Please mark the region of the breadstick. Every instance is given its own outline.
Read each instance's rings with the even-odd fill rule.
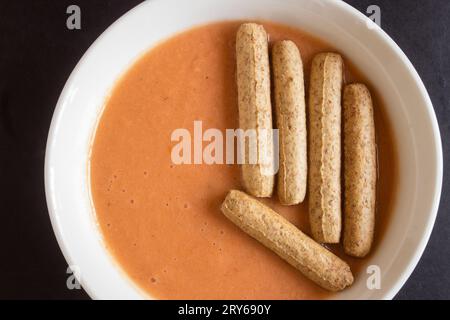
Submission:
[[[314,57],[311,69],[309,105],[309,179],[309,214],[312,234],[316,241],[324,243],[336,243],[340,242],[341,226],[341,109],[341,95],[343,76],[343,62],[340,55],[331,53],[321,53]]]
[[[353,283],[353,276],[349,266],[342,260],[307,236],[284,218],[257,200],[240,191],[232,190],[228,194],[222,205],[221,209],[224,215],[244,231],[267,247],[272,250],[282,258],[301,272],[307,277],[325,289],[332,291],[338,291],[342,290]]]
[[[273,194],[274,180],[274,172],[272,120],[270,85],[270,72],[268,46],[268,37],[263,26],[251,23],[247,23],[240,26],[236,38],[237,80],[239,115],[239,125],[242,130],[255,133],[256,143],[250,143],[251,136],[240,145],[241,153],[246,156],[242,168],[242,177],[244,188],[251,194],[257,197],[269,197]],[[256,161],[251,161],[252,155]]]
[[[306,193],[307,173],[307,140],[305,110],[305,92],[304,85],[303,66],[300,54],[298,49],[294,42],[290,41],[281,41],[274,44],[272,51],[272,59],[274,80],[275,102],[276,108],[275,110],[277,126],[279,130],[279,147],[280,159],[277,183],[278,197],[282,205],[294,205],[303,202]]]
[[[350,255],[357,257],[364,257],[369,253],[373,240],[375,220],[376,187],[377,171],[375,131],[372,100],[370,93],[366,86],[362,84],[353,84],[345,86],[343,99],[344,103],[344,184],[345,188],[344,213],[344,236],[343,241],[345,252]]]

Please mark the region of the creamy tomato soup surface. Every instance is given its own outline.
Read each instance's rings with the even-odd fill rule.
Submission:
[[[98,223],[107,249],[131,280],[151,298],[172,299],[322,299],[330,295],[272,252],[246,234],[224,217],[219,208],[229,189],[242,189],[239,165],[177,165],[172,162],[171,153],[176,142],[171,141],[171,134],[176,128],[187,128],[193,136],[193,121],[202,120],[203,129],[216,128],[221,130],[238,128],[238,113],[235,77],[235,35],[241,21],[216,23],[194,28],[173,37],[153,48],[134,63],[118,82],[107,100],[93,140],[90,162],[91,193]],[[375,241],[372,253],[377,251],[377,245],[386,229],[395,197],[397,173],[396,151],[390,123],[379,95],[363,75],[346,60],[346,83],[359,81],[368,85],[373,94],[378,154],[377,216]],[[286,39],[293,40],[299,48],[303,59],[307,89],[311,60],[314,54],[325,51],[336,51],[327,44],[299,30],[278,24],[262,22],[272,41]],[[310,234],[307,202],[291,207],[281,206],[275,194],[272,199],[261,200],[294,224],[306,234]],[[366,276],[367,260],[348,257],[342,251],[341,246],[327,246],[349,264],[356,279]]]

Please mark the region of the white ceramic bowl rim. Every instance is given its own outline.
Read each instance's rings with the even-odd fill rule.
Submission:
[[[55,177],[62,169],[69,170],[70,166],[66,167],[57,160],[61,160],[57,155],[56,148],[61,146],[61,120],[67,111],[67,107],[78,95],[75,84],[76,76],[94,56],[99,47],[103,45],[104,39],[108,34],[121,32],[121,27],[127,20],[129,24],[134,16],[145,9],[150,10],[172,5],[180,10],[184,5],[174,0],[155,0],[144,2],[128,12],[107,29],[92,45],[82,58],[73,71],[62,92],[54,113],[47,143],[45,166],[45,183],[48,208],[53,228],[62,251],[69,265],[77,265],[80,253],[75,248],[73,241],[69,242],[67,236],[67,224],[64,220],[60,194],[64,185],[57,181]],[[429,213],[425,221],[420,239],[416,239],[413,252],[407,265],[395,280],[383,294],[380,298],[387,299],[392,299],[406,281],[416,266],[424,250],[432,231],[439,205],[443,171],[442,148],[438,125],[432,104],[427,92],[420,78],[411,63],[402,51],[388,35],[382,30],[378,28],[372,31],[379,40],[385,43],[395,56],[401,60],[403,70],[407,70],[405,77],[410,77],[415,84],[421,101],[425,107],[426,117],[425,121],[430,128],[434,153],[433,162],[430,166],[434,166],[435,170],[430,178],[430,194],[434,195],[426,207]],[[306,0],[297,0],[307,7],[316,7],[331,8],[340,12],[342,16],[349,17],[360,23],[367,22],[367,17],[343,1],[329,0],[315,0],[313,4]],[[92,298],[111,298],[115,296],[114,289],[114,285],[101,289],[101,285],[94,281],[92,276],[87,282],[81,275],[79,280],[83,287]],[[205,5],[206,1],[200,0],[191,0],[191,7],[193,11]],[[272,4],[276,0],[259,0],[259,5]],[[245,3],[241,2],[242,6],[250,6],[258,0],[250,0]],[[238,0],[230,0],[228,5],[239,4]],[[127,298],[139,298],[139,292],[134,295],[128,295]],[[70,141],[69,136],[65,134],[64,138],[66,142]],[[75,182],[69,179],[67,186]],[[95,260],[96,256],[91,256],[87,259]],[[287,4],[293,0],[287,0]],[[324,8],[324,14],[328,13]],[[161,23],[162,20],[154,23]],[[86,189],[82,191],[88,193]]]

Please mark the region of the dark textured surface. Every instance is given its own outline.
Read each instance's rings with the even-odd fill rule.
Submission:
[[[89,297],[81,290],[68,290],[66,286],[67,266],[54,237],[48,216],[44,192],[43,167],[46,139],[53,110],[60,92],[71,71],[89,46],[112,22],[141,1],[109,0],[46,0],[12,1],[0,0],[0,178],[0,298],[51,299],[85,299]],[[450,151],[447,139],[450,135],[449,118],[450,82],[450,0],[348,0],[347,2],[364,12],[369,5],[376,4],[382,9],[382,27],[402,48],[415,66],[429,91],[436,111],[443,139],[444,163]],[[449,180],[444,176],[443,192],[438,218],[430,241],[418,266],[397,297],[401,299],[450,299],[450,253]],[[82,12],[82,30],[70,31],[66,28],[66,8],[72,4],[80,5]]]

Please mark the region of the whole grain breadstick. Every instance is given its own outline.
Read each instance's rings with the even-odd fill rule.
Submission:
[[[322,53],[315,56],[312,63],[310,82],[309,109],[309,212],[312,234],[316,241],[324,243],[336,243],[340,242],[341,226],[341,96],[343,77],[343,62],[340,55],[332,53]]]
[[[362,84],[353,84],[345,86],[343,99],[344,111],[344,179],[345,183],[344,218],[344,236],[343,241],[345,252],[350,255],[357,257],[364,257],[369,253],[373,240],[375,220],[376,187],[377,171],[375,131],[372,100],[370,93],[366,86]]]
[[[222,205],[221,209],[224,215],[244,231],[267,247],[269,248],[290,264],[303,273],[307,277],[325,289],[332,291],[337,291],[342,290],[353,283],[353,276],[349,266],[342,260],[307,236],[284,218],[257,200],[240,191],[232,190],[228,194]]]
[[[303,69],[302,60],[298,49],[294,42],[290,41],[281,41],[275,43],[272,50],[272,59],[276,110],[275,113],[277,126],[279,130],[279,151],[280,157],[277,188],[279,201],[285,205],[294,205],[303,202],[306,193],[307,173],[307,141],[305,110],[305,95]]]
[[[239,115],[239,127],[245,132],[247,137],[240,147],[241,154],[246,155],[242,167],[242,176],[244,188],[251,194],[257,197],[269,197],[273,194],[274,180],[274,161],[271,100],[270,87],[270,72],[268,46],[268,37],[263,26],[251,23],[247,23],[240,26],[236,38],[237,80]],[[256,141],[251,142],[252,137]]]

